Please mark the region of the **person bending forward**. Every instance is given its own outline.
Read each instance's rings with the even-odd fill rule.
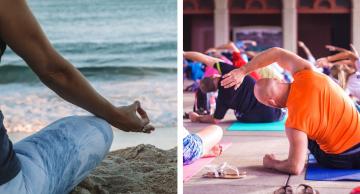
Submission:
[[[292,83],[284,83],[274,79],[260,79],[256,84],[254,88],[254,92],[257,99],[261,102],[269,106],[280,108],[288,107],[288,117],[285,125],[286,129],[286,134],[290,145],[288,158],[285,160],[279,160],[272,154],[265,155],[263,159],[263,166],[274,169],[287,173],[296,174],[300,174],[304,167],[308,148],[320,165],[330,168],[351,169],[355,168],[360,169],[360,116],[349,96],[334,82],[327,76],[313,70],[310,63],[295,54],[280,48],[272,48],[263,52],[257,56],[248,64],[225,75],[225,79],[220,84],[226,88],[234,87],[239,87],[248,73],[272,63],[276,62],[293,74],[294,80]]]

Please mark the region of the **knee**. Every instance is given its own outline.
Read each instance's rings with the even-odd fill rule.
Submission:
[[[82,135],[86,134],[87,132],[92,134],[96,134],[96,131],[100,133],[103,137],[104,141],[106,147],[110,148],[111,145],[113,140],[113,134],[112,129],[109,123],[102,119],[94,116],[69,116],[59,120],[60,124],[64,124],[71,127],[74,131],[82,133]]]
[[[113,134],[111,126],[108,122],[98,117],[92,117],[92,118],[97,124],[96,128],[97,126],[102,132],[103,133],[109,138],[107,139],[113,139]]]
[[[209,127],[212,129],[214,135],[215,133],[217,137],[221,139],[223,136],[223,130],[220,126],[216,125],[213,125]]]
[[[106,121],[100,118],[96,117],[91,117],[92,126],[98,130],[104,136],[105,146],[109,148],[107,149],[110,149],[113,139],[113,132],[110,124]]]

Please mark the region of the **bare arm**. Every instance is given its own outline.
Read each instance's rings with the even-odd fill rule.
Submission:
[[[312,69],[311,64],[307,61],[295,54],[282,48],[275,47],[264,51],[257,55],[248,63],[242,67],[234,70],[227,74],[222,77],[226,78],[221,81],[221,85],[225,87],[225,88],[229,88],[235,86],[235,89],[240,86],[245,76],[251,72],[263,67],[267,66],[275,62],[276,62],[283,68],[287,70],[293,74],[304,69]]]
[[[350,44],[351,49],[354,54],[358,57],[359,57],[359,53],[358,52],[354,46],[353,44]]]
[[[311,52],[308,47],[303,43],[305,42],[299,41],[298,43],[299,47],[303,49],[303,50],[309,59],[310,57],[314,58],[313,54]]]
[[[290,146],[289,148],[289,152],[288,159],[284,160],[277,160],[274,155],[266,155],[263,162],[265,167],[274,169],[283,172],[297,175],[301,173],[303,170],[305,165],[307,150],[307,145],[308,143],[307,136],[304,132],[294,129],[286,129],[286,134],[288,138]]]
[[[200,115],[199,118],[199,122],[202,123],[211,123],[216,124],[220,121],[216,119],[212,116],[214,115]]]
[[[345,52],[341,52],[331,56],[326,57],[326,58],[329,62],[333,62],[336,61],[349,59],[352,60],[358,60],[358,56],[354,53],[350,51],[343,51]]]
[[[236,46],[234,42],[229,42],[229,43],[222,45],[221,45],[217,47],[212,49],[221,50],[227,50],[231,51],[240,52],[240,49]],[[243,40],[242,42],[245,44],[250,44],[254,46],[258,45],[257,44],[256,41],[250,40]]]
[[[140,107],[140,103],[137,102],[130,106],[118,108],[114,106],[108,101],[95,91],[78,70],[61,56],[52,46],[25,2],[25,0],[0,0],[0,37],[21,57],[22,57],[29,66],[38,76],[43,83],[64,99],[78,106],[83,108],[96,115],[105,119],[112,125],[125,131],[134,131],[149,132],[154,129],[148,125],[149,121],[145,111]],[[140,114],[141,118],[136,115],[136,111]]]
[[[329,67],[333,66],[333,62],[335,62],[341,64],[350,64],[353,66],[355,66],[355,61],[359,59],[359,57],[357,54],[350,51],[344,51],[331,56],[321,58],[317,60],[317,64],[322,67]]]
[[[207,123],[211,123],[215,124],[219,123],[219,120],[214,118],[213,115],[200,115],[194,112],[190,112],[189,115],[191,121],[194,122]]]
[[[348,51],[348,50],[343,48],[331,45],[326,45],[325,48],[326,48],[330,51],[336,51],[341,52]]]
[[[240,51],[237,47],[233,42],[229,42],[229,43],[216,47],[217,50],[229,50],[231,51],[240,52]]]
[[[183,54],[184,58],[194,61],[197,61],[202,63],[208,66],[213,67],[214,64],[223,60],[219,59],[218,59],[201,53],[192,51],[188,51],[190,52],[184,52]]]

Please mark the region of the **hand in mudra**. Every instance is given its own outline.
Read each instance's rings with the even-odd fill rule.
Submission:
[[[135,132],[150,133],[155,130],[153,126],[149,124],[151,122],[150,121],[147,114],[145,110],[143,110],[139,101],[135,101],[133,104],[126,106],[118,107],[119,112],[122,116],[121,115],[121,119],[117,120],[113,125],[118,128],[124,131],[129,132]]]

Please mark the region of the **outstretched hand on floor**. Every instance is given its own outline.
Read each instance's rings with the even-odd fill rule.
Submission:
[[[274,154],[266,154],[263,158],[263,166],[266,168],[273,168],[274,161],[275,162],[277,161]]]
[[[189,120],[190,118],[191,122],[199,122],[199,114],[198,114],[194,112],[189,112],[188,114],[189,116]]]
[[[111,124],[115,127],[127,132],[135,132],[150,133],[154,130],[154,126],[150,125],[150,121],[146,112],[144,109],[143,110],[139,101],[135,101],[133,104],[126,106],[119,107],[117,108],[122,117],[115,122]]]

